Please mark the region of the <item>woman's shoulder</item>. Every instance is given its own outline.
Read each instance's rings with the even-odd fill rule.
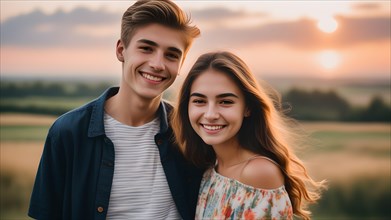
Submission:
[[[279,167],[277,163],[266,157],[259,156],[254,158],[247,162],[242,171],[240,177],[240,181],[245,184],[256,188],[269,190],[272,189],[276,189],[284,185],[284,177],[280,167]]]

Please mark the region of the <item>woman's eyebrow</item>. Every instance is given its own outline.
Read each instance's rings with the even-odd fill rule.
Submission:
[[[206,98],[206,95],[204,95],[200,93],[193,93],[189,96],[191,97],[194,96],[199,97]]]
[[[233,93],[223,93],[218,95],[215,97],[222,98],[229,97],[233,97],[240,98],[238,96]]]
[[[238,96],[233,93],[223,93],[216,96],[218,98],[233,97],[239,98]],[[205,95],[200,93],[194,92],[196,93],[193,93],[189,96],[191,97],[193,96],[205,98],[207,96]]]

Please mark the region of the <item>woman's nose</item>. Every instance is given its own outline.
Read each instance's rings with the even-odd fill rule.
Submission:
[[[204,114],[204,117],[208,120],[214,120],[219,118],[219,114],[215,106],[211,105],[209,105],[207,110]]]

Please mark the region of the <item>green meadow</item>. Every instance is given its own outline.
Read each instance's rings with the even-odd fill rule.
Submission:
[[[316,204],[310,206],[314,214],[314,219],[390,219],[390,200],[391,196],[390,189],[390,137],[391,125],[387,123],[351,123],[329,122],[302,122],[302,126],[310,135],[311,143],[308,147],[296,150],[300,157],[305,163],[311,175],[317,180],[327,179],[328,189],[324,192],[321,200]],[[51,116],[2,113],[1,118],[1,202],[0,219],[27,219],[27,210],[32,186],[47,132],[55,117]]]
[[[309,136],[308,145],[294,150],[303,161],[312,177],[316,180],[327,180],[328,189],[323,192],[321,200],[316,204],[310,206],[315,220],[334,219],[354,220],[391,219],[391,203],[390,180],[391,166],[390,162],[391,154],[391,125],[390,121],[371,123],[357,122],[316,121],[304,121],[300,123]],[[91,85],[86,83],[28,82],[9,82],[4,81],[1,86],[2,94],[0,106],[0,157],[0,219],[28,219],[27,213],[30,195],[46,136],[49,128],[57,116],[71,109],[78,107],[95,98],[105,90],[108,85]],[[331,92],[335,92],[343,103],[347,103],[352,107],[349,113],[355,113],[357,108],[365,109],[376,95],[380,97],[388,107],[391,103],[389,94],[390,90],[389,84],[381,82],[368,83],[358,82],[346,82],[321,80],[313,81],[305,79],[291,81],[287,80],[268,81],[272,85],[285,96],[292,88],[299,88],[310,92],[302,94],[307,96],[297,98],[305,103],[292,103],[294,107],[318,116],[322,114],[335,114],[336,102],[327,102]],[[164,94],[164,98],[172,101],[177,96],[175,88],[171,88]],[[313,98],[314,93],[322,96]],[[315,105],[311,100],[321,102]],[[320,98],[326,98],[324,103]],[[326,104],[322,107],[317,105]],[[342,112],[347,113],[343,108]]]
[[[83,97],[84,98],[64,97],[49,97],[29,96],[27,97],[22,97],[17,99],[13,98],[2,98],[1,103],[2,101],[2,105],[9,105],[21,107],[35,106],[50,108],[54,106],[59,107],[57,108],[71,109],[75,107],[80,106],[84,104],[90,100],[92,100],[92,97],[91,99]]]
[[[45,137],[48,131],[48,126],[42,125],[5,125],[0,128],[0,137],[2,141],[15,141],[19,142],[24,141],[42,141]]]

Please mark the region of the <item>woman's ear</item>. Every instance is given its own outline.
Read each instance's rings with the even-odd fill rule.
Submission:
[[[125,49],[123,44],[121,40],[119,40],[117,41],[116,50],[116,54],[117,58],[120,62],[124,62],[124,58],[123,54],[124,50]]]
[[[250,109],[246,108],[244,115],[244,117],[248,117],[252,114],[251,113]]]

